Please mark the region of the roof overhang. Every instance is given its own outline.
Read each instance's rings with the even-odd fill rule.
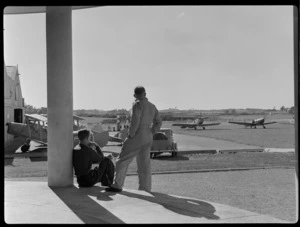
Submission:
[[[22,14],[39,13],[45,13],[46,11],[46,6],[8,6],[4,8],[4,13],[5,15],[14,14]],[[81,9],[96,7],[98,6],[72,6],[72,10]]]

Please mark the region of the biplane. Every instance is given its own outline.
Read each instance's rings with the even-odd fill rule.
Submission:
[[[15,136],[13,143],[12,143],[4,148],[8,152],[14,151],[24,144],[27,144],[28,139],[37,142],[41,147],[46,148],[47,146],[47,117],[39,114],[25,114],[25,119],[24,123],[19,123],[13,122],[7,123],[8,128],[7,131],[10,134]],[[91,140],[99,144],[100,147],[103,147],[107,145],[108,141],[114,142],[123,143],[124,139],[119,136],[110,136],[108,131],[104,131],[100,124],[98,124],[91,128],[92,135],[91,136]],[[87,128],[85,125],[81,124],[81,121],[85,119],[75,115],[73,117],[74,121],[73,128],[74,147],[78,142],[78,132],[80,129]]]

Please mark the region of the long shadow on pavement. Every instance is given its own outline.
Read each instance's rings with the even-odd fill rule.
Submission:
[[[102,206],[89,197],[89,195],[97,196],[97,199],[102,200],[108,201],[109,200],[113,200],[108,196],[104,195],[104,193],[99,193],[101,189],[105,188],[95,186],[90,188],[78,188],[73,186],[68,188],[62,188],[50,187],[53,192],[85,223],[95,223],[112,224],[112,223],[116,224],[125,223],[120,219],[114,215]]]
[[[188,216],[200,218],[203,217],[207,219],[216,219],[214,220],[221,219],[213,213],[217,210],[215,210],[214,206],[206,202],[201,201],[193,199],[175,197],[170,195],[156,192],[151,192],[150,191],[149,196],[133,193],[126,191],[122,191],[120,194],[130,197],[148,201],[154,203],[161,205],[167,209],[178,214]]]
[[[97,200],[106,201],[113,201],[113,196],[117,193],[107,192],[103,192],[105,187],[100,187],[96,185],[94,187],[84,188],[78,188],[74,186],[67,188],[51,188],[52,191],[86,224],[88,223],[119,224],[124,222],[88,196],[96,197]],[[119,194],[129,197],[143,200],[161,205],[167,209],[178,214],[192,217],[201,218],[212,219],[216,220],[220,218],[214,214],[216,210],[211,204],[199,200],[186,198],[180,198],[166,194],[155,192],[147,193],[150,195],[143,195],[125,191],[123,191]]]

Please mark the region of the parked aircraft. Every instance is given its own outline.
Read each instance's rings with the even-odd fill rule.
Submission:
[[[195,119],[193,123],[175,123],[171,125],[174,126],[180,126],[182,128],[194,128],[196,131],[197,127],[202,127],[204,131],[205,129],[205,127],[210,126],[219,125],[222,123],[210,123],[204,124],[204,118],[202,117],[198,117],[200,118]]]
[[[47,117],[37,114],[25,114],[25,123],[19,123],[13,122],[7,123],[8,128],[7,131],[10,134],[15,136],[14,141],[9,145],[5,147],[6,152],[10,153],[15,151],[19,147],[26,142],[27,138],[28,139],[38,142],[41,146],[46,147],[47,145]],[[100,147],[106,146],[109,141],[122,143],[123,141],[122,139],[114,136],[109,136],[108,131],[104,131],[99,125],[95,125],[91,130],[92,134],[91,136],[91,140],[99,144]],[[79,122],[85,119],[75,115],[73,116],[74,122],[73,129],[74,147],[78,142],[78,130],[82,129],[86,127]]]
[[[253,128],[252,127],[256,128],[256,126],[263,126],[261,127],[266,128],[265,125],[270,124],[278,123],[276,121],[266,122],[265,123],[265,118],[258,118],[260,119],[255,119],[251,121],[253,122],[242,122],[234,121],[230,121],[227,123],[235,124],[244,125],[245,127],[249,127]]]

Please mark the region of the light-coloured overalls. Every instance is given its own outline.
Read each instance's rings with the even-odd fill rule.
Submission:
[[[135,101],[133,105],[132,110],[131,123],[129,129],[129,133],[130,137],[127,137],[125,140],[120,153],[116,161],[116,171],[114,183],[110,186],[121,189],[123,186],[126,175],[127,169],[134,157],[136,157],[137,165],[137,169],[139,180],[139,190],[151,191],[151,171],[150,154],[150,150],[153,140],[153,135],[160,129],[162,122],[159,115],[158,111],[154,104],[148,101],[146,97]]]

